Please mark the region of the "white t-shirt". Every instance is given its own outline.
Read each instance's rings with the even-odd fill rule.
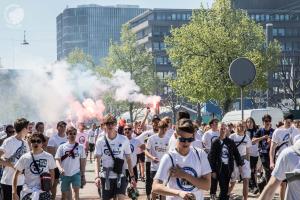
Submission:
[[[108,142],[115,157],[117,158],[124,159],[125,155],[129,155],[131,154],[130,143],[127,137],[123,136],[124,135],[117,134],[117,136],[112,140],[111,140],[107,137]],[[100,156],[102,161],[102,164],[100,176],[104,178],[105,177],[105,173],[103,169],[103,167],[107,168],[111,167],[112,169],[114,161],[111,156],[105,141],[105,137],[103,136],[97,140],[95,147],[95,156]],[[109,178],[117,178],[117,174],[115,174],[112,170],[109,175]],[[125,166],[123,166],[123,169],[125,169]]]
[[[254,143],[256,144],[252,144],[250,150],[250,156],[257,157],[259,156],[259,150],[258,143]],[[246,133],[250,138],[251,140],[250,133],[251,135],[250,131],[246,131]]]
[[[154,129],[146,131],[145,131],[135,138],[141,142],[141,143],[146,144],[149,137],[155,134],[153,130]],[[145,158],[145,162],[150,162],[150,160],[146,155]]]
[[[24,171],[25,179],[25,183],[28,188],[32,188],[36,187],[36,188],[40,189],[40,174],[44,172],[48,172],[49,174],[49,170],[52,169],[56,168],[56,165],[54,159],[52,155],[44,151],[42,153],[33,155],[36,162],[38,166],[40,171],[36,169],[30,152],[27,153],[22,156],[15,165],[15,168],[19,171],[21,171],[26,170]]]
[[[247,134],[243,142],[237,147],[239,152],[241,156],[245,156],[246,155],[247,147],[249,150],[249,152],[252,145],[252,142],[249,136]],[[244,136],[245,135],[241,136],[236,133],[234,133],[230,135],[229,138],[233,140],[237,146],[240,142],[241,142],[244,137]]]
[[[14,165],[21,157],[24,154],[30,150],[28,145],[27,141],[23,140],[22,141],[15,138],[15,136],[13,136],[4,140],[4,141],[1,147],[0,148],[1,151],[4,152],[3,157],[7,159],[14,155],[16,153],[15,159],[11,160],[12,164]],[[1,180],[1,184],[10,185],[12,185],[13,177],[15,171],[13,168],[9,167],[5,167],[3,173]],[[23,185],[24,183],[24,175],[22,174],[20,174],[18,178],[17,186],[18,185]],[[23,145],[22,147],[22,143],[23,141]]]
[[[276,143],[278,148],[278,146],[281,146],[279,150],[277,151],[276,156],[278,156],[283,150],[283,149],[287,148],[287,147],[292,145],[295,137],[296,136],[300,134],[298,129],[292,126],[293,127],[291,127],[287,129],[283,127],[275,129],[275,130],[272,136],[272,142]]]
[[[60,145],[66,143],[68,140],[66,134],[64,137],[60,137],[57,132],[56,134],[55,134],[52,136],[50,138],[48,142],[48,146],[47,144],[48,147],[53,147],[57,149],[59,146]]]
[[[211,130],[209,130],[206,132],[204,134],[202,138],[202,141],[204,149],[206,149],[208,152],[211,148],[212,142],[220,136],[220,133],[217,131],[215,132],[210,129]]]
[[[227,166],[229,159],[229,152],[228,147],[225,143],[224,145],[222,140],[220,140],[222,145],[222,156],[221,154],[222,163],[226,164]]]
[[[165,134],[163,138],[162,138],[157,135],[159,134],[155,134],[151,136],[150,136],[148,140],[146,145],[146,149],[148,150],[151,155],[159,159],[160,160],[163,156],[168,150],[169,137],[168,139]],[[151,171],[157,171],[159,164],[159,162],[158,163],[154,163],[151,159]]]
[[[133,137],[130,141],[129,139],[130,144],[131,154],[130,153],[131,157],[132,167],[136,166],[137,162],[137,156],[139,148],[140,145],[141,147],[142,143],[140,141],[134,138]],[[123,163],[125,164],[125,169],[129,169],[128,168],[127,162]]]
[[[74,154],[75,158],[74,158],[71,156],[69,156],[61,162],[62,168],[63,168],[65,172],[65,176],[72,176],[77,173],[80,172],[80,159],[82,158],[86,158],[86,155],[84,149],[82,145],[78,145],[74,150]],[[58,159],[67,154],[72,150],[75,144],[71,144],[68,142],[59,146],[56,153],[55,158],[56,159]]]
[[[173,167],[171,159],[169,155],[170,154],[173,160],[175,166],[178,165],[186,172],[196,177],[200,177],[207,174],[211,173],[210,165],[207,158],[207,154],[201,149],[197,149],[199,154],[199,158],[195,149],[191,146],[189,153],[185,156],[180,155],[176,150],[170,151],[169,154],[165,154],[161,160],[160,165],[154,179],[164,181],[164,185],[169,178],[169,171],[171,167]],[[203,200],[204,196],[203,191],[190,184],[183,179],[178,179],[171,177],[168,183],[167,182],[167,187],[188,192],[192,192],[195,196],[197,200]],[[169,200],[179,200],[182,198],[177,197],[173,197],[167,196],[166,199]]]
[[[95,139],[97,132],[96,134],[97,130],[92,130],[91,128],[88,132],[88,142],[92,144],[95,144]]]
[[[171,138],[173,135],[175,131],[176,130],[174,130],[171,128],[167,130],[166,135],[167,138]]]
[[[169,151],[174,150],[175,150],[177,141],[177,138],[176,140],[174,133],[171,138],[169,140]],[[197,140],[196,138],[196,140],[192,142],[191,146],[197,148],[203,149],[202,141],[201,140]]]
[[[300,167],[300,156],[296,153],[292,147],[288,147],[283,150],[282,151],[279,156],[276,163],[275,167],[272,173],[272,176],[281,181],[285,180],[286,178],[285,172],[293,172],[298,171],[299,173]],[[299,199],[300,195],[300,189],[299,191],[300,185],[300,181],[299,179],[288,183],[287,190],[285,193],[285,199],[290,200],[294,200]]]

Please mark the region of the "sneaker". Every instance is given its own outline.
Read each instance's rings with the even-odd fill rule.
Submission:
[[[252,193],[256,195],[257,194],[259,193],[259,189],[258,188],[254,188]]]
[[[216,194],[211,194],[210,196],[210,200],[217,200],[217,198]]]

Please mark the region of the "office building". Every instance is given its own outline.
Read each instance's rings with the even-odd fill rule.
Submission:
[[[57,60],[61,60],[67,57],[69,53],[73,51],[76,48],[82,49],[87,54],[91,56],[96,64],[100,62],[101,59],[107,56],[109,50],[110,42],[114,42],[119,41],[120,37],[121,28],[123,24],[129,21],[129,20],[147,10],[137,6],[125,5],[109,6],[89,5],[86,5],[75,8],[67,8],[56,17],[57,35]]]
[[[266,24],[273,24],[271,36],[272,37],[280,42],[282,51],[281,54],[281,62],[277,69],[269,73],[268,82],[268,95],[267,100],[270,106],[276,106],[293,109],[293,104],[288,93],[291,93],[288,88],[293,85],[290,80],[291,74],[295,79],[294,84],[300,80],[300,1],[296,0],[250,0],[234,0],[232,5],[236,8],[245,9],[251,18],[262,25],[266,30]],[[298,91],[294,85],[294,90],[297,98],[299,98],[299,104],[300,102],[300,84]]]
[[[164,38],[169,35],[171,28],[176,28],[181,26],[189,22],[191,18],[192,14],[192,9],[154,9],[152,10],[148,10],[129,21],[130,26],[134,33],[136,33],[137,41],[139,45],[143,45],[147,50],[152,52],[154,59],[155,71],[158,77],[163,80],[168,77],[175,75],[175,69],[173,68],[166,52],[166,47],[164,42]],[[162,96],[166,95],[171,89],[165,84],[156,88],[161,90],[156,92]]]

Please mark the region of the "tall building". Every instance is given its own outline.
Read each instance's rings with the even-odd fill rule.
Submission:
[[[290,96],[290,86],[294,91],[297,99],[298,97],[300,102],[300,83],[297,91],[296,86],[292,86],[293,82],[296,83],[300,80],[300,1],[296,0],[233,0],[233,6],[236,8],[245,9],[250,17],[257,22],[263,25],[266,30],[266,24],[273,24],[272,32],[270,32],[270,37],[272,37],[280,42],[282,51],[281,54],[281,62],[277,69],[269,74],[268,81],[268,97],[269,106],[279,106],[293,109],[293,103]],[[291,81],[290,77],[295,77],[295,81]]]
[[[179,27],[189,22],[191,18],[192,14],[192,9],[154,9],[152,10],[148,10],[134,18],[129,21],[130,26],[134,33],[136,33],[137,39],[138,44],[144,46],[147,50],[152,52],[154,57],[155,71],[158,76],[162,80],[166,78],[174,75],[175,69],[173,68],[166,52],[166,47],[164,41],[165,36],[170,35],[171,28]],[[162,85],[162,91],[158,92],[159,95],[163,96],[167,94],[170,90],[167,85]]]
[[[75,8],[67,8],[57,16],[56,20],[57,32],[57,60],[61,60],[68,56],[68,54],[76,48],[82,49],[86,53],[92,56],[95,63],[99,63],[102,58],[108,55],[109,46],[111,41],[115,42],[120,40],[120,34],[122,25],[148,9],[140,8],[138,6],[126,5],[108,6],[90,5],[86,5]]]

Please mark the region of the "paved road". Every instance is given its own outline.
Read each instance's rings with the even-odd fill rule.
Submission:
[[[88,160],[87,167],[86,175],[87,181],[87,185],[82,189],[80,189],[80,199],[85,200],[92,200],[99,199],[96,186],[94,184],[94,176],[95,178],[94,171],[94,164],[91,164]],[[144,184],[143,182],[139,182],[138,185],[138,187],[140,194],[139,200],[145,200],[146,198],[144,186]],[[242,184],[237,183],[233,192],[236,194],[237,194],[237,199],[242,199]],[[248,200],[254,200],[258,198],[258,195],[254,195],[250,193],[249,196]],[[61,196],[60,194],[59,187],[58,185],[58,194],[56,199],[59,200]],[[209,199],[209,193],[207,192],[205,192],[205,199]],[[277,197],[273,199],[278,199]]]

